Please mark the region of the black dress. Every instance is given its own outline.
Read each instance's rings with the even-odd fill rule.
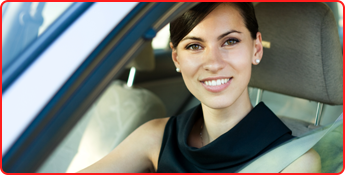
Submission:
[[[292,138],[291,132],[269,108],[265,104],[261,102],[254,108],[233,128],[202,148],[191,147],[187,145],[187,139],[195,122],[202,116],[202,110],[200,105],[180,115],[171,117],[167,123],[165,129],[161,148],[158,163],[158,167],[157,172],[162,173],[184,173],[188,172],[195,173],[203,172],[208,173],[230,173],[235,172],[259,155],[268,150]]]

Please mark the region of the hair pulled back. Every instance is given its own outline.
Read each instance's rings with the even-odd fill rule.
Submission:
[[[176,48],[180,41],[200,23],[205,17],[221,3],[212,2],[210,3],[200,3],[189,10],[182,15],[170,23],[170,39],[174,48]],[[258,31],[258,25],[255,14],[254,8],[252,3],[248,2],[227,2],[234,5],[241,15],[244,21],[245,26],[250,31],[252,39],[256,39],[256,35]]]

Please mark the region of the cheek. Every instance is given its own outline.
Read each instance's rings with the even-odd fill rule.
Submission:
[[[252,52],[246,47],[244,47],[240,49],[233,50],[227,59],[230,66],[234,74],[235,79],[234,80],[238,86],[235,87],[241,89],[247,87],[249,83],[251,75],[252,64],[251,60],[252,58],[251,54]]]
[[[243,47],[243,48],[230,51],[227,56],[227,58],[226,58],[228,62],[238,75],[239,74],[251,74],[251,70],[252,62],[251,63],[252,58],[251,55],[251,51]]]
[[[179,56],[179,58],[181,73],[182,77],[187,88],[194,96],[197,90],[195,88],[198,84],[199,82],[197,81],[198,77],[197,76],[200,69],[200,67],[202,64],[200,60],[200,55],[186,54],[182,54],[182,52]]]
[[[200,57],[199,55],[187,54],[183,54],[183,53],[179,55],[179,59],[181,71],[181,73],[185,75],[186,76],[194,76],[198,70],[201,65]]]

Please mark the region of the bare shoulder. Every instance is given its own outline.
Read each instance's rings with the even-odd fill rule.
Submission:
[[[166,124],[170,117],[164,117],[166,118],[162,118],[154,119],[149,121],[144,124],[143,123],[143,127],[147,127],[151,129],[148,130],[153,130],[155,131],[164,129],[162,130],[164,130]]]
[[[140,127],[140,131],[144,133],[141,134],[146,134],[147,137],[152,137],[152,139],[161,141],[162,136],[163,138],[164,131],[166,124],[169,119],[169,117],[165,118],[154,119],[147,122]]]
[[[146,153],[147,151],[149,155],[153,152],[156,152],[156,147],[160,145],[161,144],[164,133],[165,126],[168,120],[169,120],[169,116],[168,118],[164,118],[154,119],[147,122],[143,124],[134,131],[128,138],[129,141],[130,139],[132,143],[140,143],[142,147],[146,147]]]
[[[310,149],[310,150],[296,160],[283,170],[282,173],[321,173],[321,160],[319,155],[314,149]]]
[[[154,119],[149,121],[143,124],[131,133],[124,141],[128,140],[132,143],[140,143],[142,144],[141,147],[146,145],[146,146],[150,147],[157,142],[161,142],[164,132],[165,126],[167,122],[169,119],[169,117],[165,118]]]
[[[150,149],[149,154],[148,156],[152,163],[155,170],[157,170],[158,164],[158,159],[160,151],[164,133],[165,127],[169,119],[169,117],[165,118],[155,119],[148,122],[143,125],[143,130],[147,130],[145,132],[146,137],[150,140],[148,140],[150,143]]]

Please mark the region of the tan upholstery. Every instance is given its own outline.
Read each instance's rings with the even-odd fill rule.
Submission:
[[[342,54],[336,22],[330,8],[323,3],[282,3],[259,3],[255,8],[260,30],[265,45],[263,58],[261,62],[258,66],[253,66],[252,77],[251,76],[250,86],[274,92],[332,105],[341,105],[343,100],[342,96],[343,72],[343,66]],[[320,155],[322,163],[322,172],[333,173],[339,172],[342,168],[342,139],[343,135],[341,126],[326,135],[314,148]],[[290,118],[280,117],[281,119],[293,132],[293,135],[300,135],[310,130],[310,123]],[[321,117],[329,117],[326,114]]]
[[[323,3],[285,3],[279,2],[277,3],[260,3],[255,6],[256,14],[259,25],[259,30],[262,34],[262,39],[270,44],[270,48],[264,48],[264,54],[261,63],[257,66],[253,66],[253,70],[251,79],[250,86],[288,95],[315,101],[333,105],[337,105],[342,104],[342,78],[343,66],[342,54],[336,22],[332,13],[329,7]]]

